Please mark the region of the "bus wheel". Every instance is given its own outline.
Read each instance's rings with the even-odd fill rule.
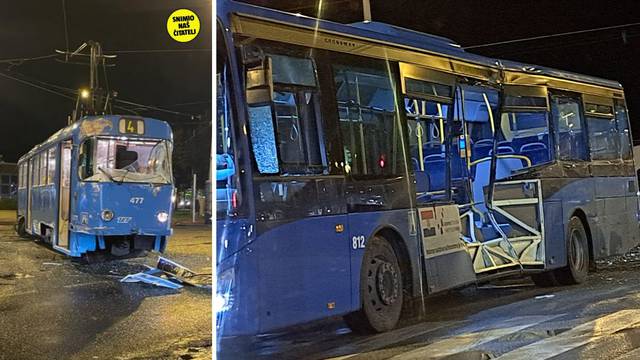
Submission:
[[[19,219],[16,227],[16,231],[19,237],[23,238],[27,238],[28,236],[26,229],[25,219],[23,217]]]
[[[556,270],[555,277],[561,285],[566,285],[579,284],[585,281],[588,275],[589,263],[588,239],[582,222],[578,217],[574,216],[569,223],[566,242],[567,250],[567,266],[561,269]]]
[[[399,320],[402,308],[403,300],[402,276],[398,260],[392,247],[384,237],[375,236],[367,243],[364,255],[360,278],[360,294],[362,307],[359,311],[345,316],[345,320],[351,329],[357,332],[383,332],[393,329]]]

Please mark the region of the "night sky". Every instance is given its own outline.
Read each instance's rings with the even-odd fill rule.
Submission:
[[[101,43],[105,53],[120,51],[114,67],[107,69],[110,88],[117,91],[120,98],[138,103],[157,106],[188,114],[184,116],[168,114],[156,111],[139,111],[140,115],[154,117],[170,122],[174,130],[177,155],[180,161],[173,166],[179,183],[187,183],[192,170],[205,175],[209,170],[209,152],[211,140],[211,8],[212,0],[65,0],[70,51],[74,50],[85,41],[94,40]],[[0,76],[0,153],[6,161],[15,161],[33,146],[41,142],[58,129],[66,125],[67,117],[75,105],[74,101],[4,78]],[[41,56],[55,53],[54,49],[66,49],[62,0],[32,0],[14,1],[2,0],[0,7],[0,60]],[[14,66],[0,62],[0,72],[32,81],[40,81],[74,89],[88,86],[88,66],[63,64],[51,59],[27,62]],[[179,43],[170,38],[166,29],[167,17],[178,8],[190,8],[200,17],[201,26],[197,39],[187,43]],[[128,50],[162,50],[163,52],[121,53]],[[191,120],[189,114],[201,116]]]
[[[605,1],[550,0],[522,1],[486,0],[482,1],[424,0],[371,0],[372,16],[374,20],[450,38],[463,46],[468,46],[529,37],[640,22],[640,2],[631,0]],[[536,64],[616,80],[624,86],[629,107],[635,139],[640,140],[640,26],[632,26],[627,28],[491,47],[473,49],[468,51],[484,55]],[[362,20],[362,6],[360,0],[323,0],[323,18],[346,23]],[[317,2],[306,0],[249,0],[249,2],[313,16],[317,15]],[[626,31],[626,43],[623,37],[622,30]]]

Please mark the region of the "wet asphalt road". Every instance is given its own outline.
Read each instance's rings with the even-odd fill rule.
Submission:
[[[447,359],[451,360],[490,359],[612,359],[624,360],[640,359],[640,252],[599,263],[597,271],[591,273],[587,283],[572,287],[537,288],[527,278],[512,279],[454,291],[430,298],[416,307],[426,309],[426,315],[409,314],[400,328],[388,333],[368,336],[353,334],[339,318],[326,320],[252,338],[243,338],[222,341],[219,359],[339,359],[362,360],[392,359],[397,360],[422,359]]]
[[[157,257],[152,254],[145,258],[116,261],[93,265],[79,264],[41,244],[18,238],[6,221],[0,221],[0,359],[211,359],[211,324],[212,318],[210,290],[188,287],[176,291],[138,283],[120,283],[119,279],[128,274],[144,270],[143,264],[154,265]],[[211,229],[206,226],[176,226],[165,256],[200,273],[211,274]]]

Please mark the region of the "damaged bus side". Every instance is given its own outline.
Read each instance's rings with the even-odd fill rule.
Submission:
[[[223,336],[261,333],[308,321],[341,314],[353,329],[379,332],[394,328],[408,300],[493,278],[514,275],[530,275],[541,285],[580,283],[594,260],[625,251],[638,243],[638,186],[630,150],[631,140],[623,90],[617,82],[545,68],[487,58],[466,52],[447,39],[374,22],[344,25],[228,1],[218,2],[218,105],[217,206],[217,327]]]
[[[41,239],[57,250],[73,257],[78,257],[94,253],[106,253],[116,256],[136,255],[148,250],[163,251],[171,232],[172,195],[174,191],[171,165],[172,133],[168,123],[158,120],[133,116],[107,116],[87,116],[54,134],[45,142],[36,146],[19,160],[19,178],[17,232],[22,236],[33,236]]]

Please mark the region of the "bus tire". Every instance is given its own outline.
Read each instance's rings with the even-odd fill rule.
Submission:
[[[560,285],[570,285],[583,283],[587,278],[590,264],[589,257],[589,250],[587,234],[580,218],[573,216],[570,220],[566,237],[567,257],[567,266],[561,269],[555,270],[554,275]]]
[[[395,328],[400,318],[403,301],[403,285],[401,270],[398,259],[391,244],[382,236],[374,236],[367,244],[363,259],[360,277],[360,290],[361,310],[344,316],[346,323],[353,331],[361,333],[376,333],[388,331]]]
[[[28,238],[28,235],[26,231],[26,226],[25,219],[26,218],[22,217],[18,220],[18,222],[16,226],[16,232],[20,238]]]

